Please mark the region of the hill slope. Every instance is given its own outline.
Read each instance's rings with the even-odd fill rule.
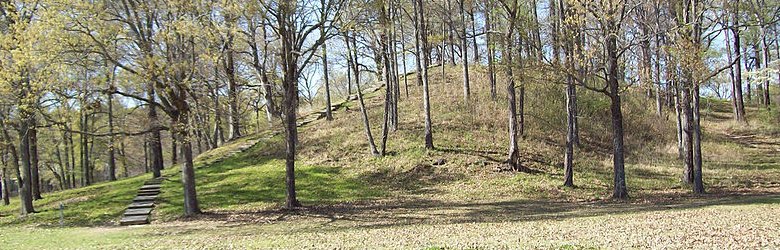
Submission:
[[[349,246],[420,247],[532,246],[561,247],[566,245],[631,247],[652,246],[689,246],[712,243],[726,230],[747,225],[744,242],[754,246],[780,245],[760,239],[777,239],[780,222],[770,214],[777,213],[780,173],[777,113],[749,108],[749,127],[732,123],[727,102],[703,99],[704,155],[704,178],[709,195],[695,196],[679,181],[683,169],[676,157],[673,111],[666,110],[666,117],[656,118],[641,93],[626,92],[624,110],[629,153],[626,168],[631,201],[624,203],[608,201],[612,179],[609,151],[608,109],[603,97],[583,90],[579,93],[582,146],[576,150],[575,188],[562,188],[563,133],[564,123],[562,86],[546,82],[527,82],[525,137],[521,145],[524,164],[537,172],[532,174],[493,171],[504,160],[507,122],[503,98],[491,102],[481,69],[473,70],[474,101],[464,104],[460,92],[458,69],[447,68],[446,75],[432,74],[432,115],[436,150],[424,150],[420,91],[410,76],[408,98],[402,85],[399,130],[391,133],[388,140],[389,155],[379,158],[370,156],[357,105],[351,102],[335,113],[335,121],[315,121],[300,129],[301,147],[296,172],[299,198],[306,208],[290,212],[279,209],[284,201],[284,146],[281,136],[267,131],[201,157],[196,169],[199,201],[206,214],[194,219],[182,219],[182,188],[175,169],[169,169],[152,227],[140,228],[105,228],[43,229],[24,226],[17,233],[33,232],[41,237],[86,238],[87,233],[102,235],[99,246],[197,246],[228,247],[232,245],[264,247]],[[53,194],[35,205],[44,212],[21,220],[13,216],[19,204],[0,208],[3,225],[56,225],[58,202],[66,203],[66,224],[76,226],[111,224],[147,175]],[[377,139],[381,133],[382,99],[378,97],[367,100],[372,128]],[[691,224],[710,233],[704,241],[674,241],[693,236],[686,231]],[[255,145],[243,152],[234,151],[235,145]],[[431,166],[442,158],[445,165]],[[150,238],[151,242],[139,241],[141,236]],[[607,241],[610,235],[621,240]],[[621,234],[628,229],[637,231]]]

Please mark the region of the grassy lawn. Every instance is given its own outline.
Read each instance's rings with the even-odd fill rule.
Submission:
[[[772,248],[780,247],[780,180],[780,128],[776,127],[778,112],[748,108],[749,126],[731,122],[729,103],[703,99],[702,111],[705,195],[692,195],[689,187],[679,182],[684,169],[677,157],[674,112],[666,109],[667,119],[648,114],[651,100],[627,92],[625,99],[627,162],[626,170],[630,201],[611,201],[612,174],[609,125],[602,95],[583,92],[580,97],[582,145],[576,149],[574,188],[562,188],[564,114],[554,106],[562,105],[561,85],[528,85],[525,136],[521,143],[523,163],[535,173],[495,172],[505,159],[506,135],[505,103],[490,101],[480,70],[474,72],[474,103],[461,103],[459,89],[445,84],[460,78],[432,74],[432,109],[436,150],[424,150],[419,88],[410,88],[410,97],[401,100],[398,130],[389,134],[387,157],[371,157],[358,108],[353,101],[337,111],[333,122],[316,121],[300,129],[300,146],[296,170],[296,186],[303,209],[288,211],[281,209],[285,197],[283,136],[269,131],[252,135],[199,156],[195,163],[198,198],[205,214],[192,218],[182,218],[182,190],[178,166],[165,169],[162,193],[154,210],[152,226],[116,227],[116,221],[148,175],[61,192],[46,194],[45,199],[34,203],[40,213],[22,218],[18,217],[18,199],[10,206],[0,206],[0,246],[16,249],[37,248],[327,248],[565,248]],[[366,102],[374,136],[380,138],[383,105],[380,92],[375,92]],[[64,227],[59,227],[59,203],[65,206]],[[433,166],[437,160],[444,160],[446,164]],[[547,97],[561,95],[560,101]]]

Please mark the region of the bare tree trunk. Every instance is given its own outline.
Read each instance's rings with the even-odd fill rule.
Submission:
[[[25,215],[37,212],[33,209],[33,195],[31,187],[32,185],[31,166],[30,145],[30,134],[32,115],[23,110],[20,113],[19,132],[20,142],[19,146],[21,159],[22,167],[20,172],[21,176],[17,175],[20,184],[19,193],[21,200],[21,214]],[[15,155],[14,151],[12,147],[12,154]],[[16,163],[17,159],[11,159]]]
[[[296,4],[293,2],[282,2],[279,7],[278,28],[279,38],[281,45],[281,53],[282,84],[284,92],[284,97],[282,103],[282,108],[286,139],[285,174],[286,172],[286,201],[285,208],[291,209],[302,206],[297,198],[295,180],[295,168],[296,146],[298,138],[297,122],[298,92],[298,56],[295,51],[296,47],[295,33],[297,30],[294,23],[290,20],[295,13]]]
[[[70,179],[70,175],[71,169],[70,162],[68,137],[68,133],[69,132],[65,131],[62,133],[63,139],[63,151],[62,149],[63,158],[61,161],[61,163],[64,168],[63,174],[65,178],[65,183],[66,188],[73,188],[73,184]]]
[[[761,39],[763,55],[764,68],[769,70],[771,59],[767,41],[766,35],[763,26],[761,29],[762,32]],[[768,75],[764,83],[764,89],[763,94],[764,104],[767,109],[771,109],[771,100],[769,92],[770,84]]]
[[[694,84],[692,92],[693,99],[692,102],[692,112],[693,146],[693,167],[692,171],[693,183],[693,189],[694,193],[701,194],[705,192],[703,184],[702,167],[701,133],[700,116],[700,96],[698,84]]]
[[[109,133],[110,133],[109,137],[108,154],[108,175],[109,181],[116,181],[116,167],[115,150],[114,131],[113,108],[113,94],[107,94],[108,110],[108,118],[107,116],[108,121]]]
[[[564,158],[564,186],[569,187],[574,187],[573,178],[574,156],[574,146],[577,142],[576,126],[577,122],[576,113],[576,91],[575,80],[573,76],[567,74],[566,99],[567,125],[566,142],[566,146]],[[580,51],[579,42],[580,31],[571,25],[566,25],[562,37],[570,37],[576,34],[575,39],[578,41],[574,41],[567,39],[563,45],[565,60],[565,64],[568,69],[581,68],[576,65],[574,55],[576,52],[579,56]],[[559,32],[557,27],[558,23],[565,23],[566,17],[572,15],[563,1],[559,0],[558,9],[555,9],[555,1],[551,1],[553,8],[551,11],[558,13],[556,19],[552,21],[555,22],[554,36],[556,40]],[[556,52],[553,56],[557,64],[560,56],[557,51],[560,48],[555,48]],[[553,46],[559,47],[557,44]]]
[[[418,17],[418,8],[416,0],[414,0],[414,13],[413,20],[415,37],[414,41],[415,49],[415,54],[416,70],[415,74],[417,79],[417,86],[423,86],[423,64],[427,65],[424,58],[425,51],[421,45],[421,38],[420,38],[423,33],[420,29],[420,21]]]
[[[379,36],[379,44],[381,65],[377,65],[377,67],[383,67],[383,80],[386,84],[385,91],[386,92],[385,99],[383,119],[383,125],[380,148],[380,155],[384,156],[386,153],[386,147],[389,127],[391,126],[392,120],[393,91],[392,82],[392,72],[390,60],[390,52],[388,40],[389,40],[388,35],[390,32],[388,26],[387,7],[384,1],[379,1],[381,10],[379,12],[379,25],[382,29]]]
[[[737,102],[737,87],[735,72],[735,68],[733,64],[729,69],[729,75],[731,82],[731,87],[732,89],[730,97],[731,97],[732,110],[734,115],[734,120],[740,120],[737,117],[739,112],[739,108]],[[733,54],[731,36],[726,32],[725,34],[726,42],[727,58],[728,62],[733,62]],[[739,65],[739,63],[736,64]]]
[[[326,38],[325,29],[322,25],[320,28],[320,38],[322,42],[322,52],[323,74],[325,87],[326,115],[326,120],[329,121],[333,120],[332,111],[330,90],[329,73],[328,69],[327,46],[325,42],[325,36]],[[324,4],[324,0],[321,0],[323,4]],[[327,18],[323,16],[322,18]]]
[[[157,107],[153,105],[149,105],[147,114],[149,121],[149,127],[154,130],[150,134],[149,142],[149,146],[150,154],[149,152],[150,165],[154,178],[160,177],[161,175],[160,171],[164,168],[162,148],[161,135],[159,128],[160,126],[160,122],[157,111]],[[153,101],[156,99],[156,96],[154,88],[153,83],[149,83],[147,87],[148,94],[148,98]]]
[[[228,30],[225,43],[225,53],[223,65],[228,79],[228,104],[229,136],[229,140],[235,140],[241,137],[240,124],[240,115],[238,105],[239,92],[235,69],[234,52],[234,36],[231,30],[233,22],[235,22],[234,18],[230,15],[225,15],[225,21],[228,25]]]
[[[423,107],[425,114],[425,147],[430,150],[434,149],[432,133],[432,126],[430,110],[429,84],[428,77],[428,53],[423,53],[422,61],[423,95]],[[423,0],[416,0],[417,4],[416,9],[419,28],[418,27],[417,37],[420,41],[423,52],[428,51],[427,47],[428,45]]]
[[[468,101],[470,97],[469,75],[468,60],[468,50],[467,29],[466,18],[465,18],[467,14],[465,10],[464,5],[465,0],[458,0],[459,4],[461,24],[462,24],[461,52],[462,63],[463,75],[463,83],[464,101]]]
[[[5,152],[0,158],[2,158],[3,162],[2,171],[2,177],[0,185],[2,185],[2,195],[3,205],[9,205],[10,203],[10,193],[9,180],[7,168],[7,163],[5,159]]]
[[[623,119],[621,107],[620,87],[618,80],[618,64],[617,37],[613,35],[607,36],[606,47],[608,57],[607,74],[607,81],[609,92],[609,96],[611,100],[611,112],[613,132],[613,157],[614,179],[614,185],[613,198],[618,199],[628,199],[628,194],[625,176],[624,149],[624,141]],[[611,28],[617,27],[613,20],[609,20],[607,26]]]
[[[694,134],[693,117],[693,113],[691,107],[691,93],[690,82],[687,82],[687,75],[685,82],[679,82],[682,84],[681,91],[681,104],[680,106],[682,119],[681,119],[683,135],[682,141],[683,149],[683,156],[685,168],[683,178],[683,182],[687,184],[693,184],[694,157],[693,152],[693,138]]]
[[[494,64],[495,58],[494,45],[492,39],[492,26],[491,17],[493,9],[493,4],[492,0],[485,0],[485,38],[487,50],[488,72],[487,72],[490,88],[491,97],[494,101],[497,99],[496,82],[495,68]]]
[[[348,34],[345,33],[344,36],[348,52],[348,62],[349,66],[353,69],[357,94],[361,112],[364,127],[368,142],[369,142],[369,147],[371,154],[375,156],[379,156],[380,154],[375,144],[374,139],[372,134],[366,109],[360,85],[359,65],[357,61],[357,47],[356,38],[350,39]]]
[[[70,187],[75,188],[76,186],[76,173],[75,168],[76,164],[75,155],[75,146],[73,140],[73,134],[71,133],[67,133],[67,140],[69,145],[68,152],[69,150],[70,160],[70,181],[72,186]],[[66,123],[66,129],[70,129]]]
[[[472,34],[473,54],[474,54],[473,59],[474,57],[473,62],[477,65],[479,65],[481,60],[480,61],[479,49],[477,39],[477,33],[475,17],[475,13],[477,10],[477,2],[475,1],[471,7],[470,17]]]
[[[120,143],[120,153],[123,171],[123,176],[124,178],[128,178],[129,176],[129,172],[127,159],[126,148],[124,140],[123,139]]]
[[[217,82],[214,91],[214,117],[213,143],[213,148],[217,148],[223,144],[225,140],[224,137],[224,133],[222,127],[222,110],[221,105],[219,99],[220,94],[219,93],[219,85]],[[215,68],[215,74],[217,71]]]
[[[513,24],[510,24],[509,30],[506,34],[502,56],[504,66],[507,79],[507,88],[506,86],[508,100],[509,134],[509,149],[507,162],[510,168],[515,171],[523,170],[521,163],[518,141],[519,127],[518,129],[517,103],[515,89],[515,78],[513,70],[513,64],[512,53],[510,47],[514,42],[512,34]]]
[[[82,187],[91,185],[92,182],[90,177],[91,177],[90,171],[89,160],[90,157],[88,144],[89,145],[88,135],[82,133],[80,137],[81,144],[80,142],[81,163],[81,183]],[[80,129],[83,131],[89,131],[88,122],[88,114],[85,113],[86,111],[82,109],[80,112],[81,113],[80,122]]]
[[[407,65],[406,61],[407,55],[406,45],[404,27],[402,18],[399,18],[400,37],[401,47],[401,54],[402,70],[405,92],[406,97],[408,100],[409,96],[408,79]],[[349,72],[347,72],[347,76],[349,77]],[[419,75],[419,71],[415,74]]]
[[[173,133],[171,133],[171,164],[174,165],[178,164],[178,141],[178,137]]]
[[[181,153],[184,158],[184,164],[182,164],[182,181],[184,197],[184,202],[185,216],[192,216],[201,213],[197,196],[193,160],[192,147],[189,139],[189,130],[188,126],[189,122],[189,111],[185,109],[186,110],[180,110],[178,114],[172,117],[174,128],[172,132],[178,138],[177,140],[182,142],[181,149]]]
[[[149,151],[149,143],[146,139],[143,144],[144,156],[144,173],[146,173],[150,172],[151,168],[151,161]]]
[[[33,116],[31,119],[29,133],[29,145],[30,163],[31,185],[33,197],[34,200],[42,199],[41,192],[42,192],[40,183],[41,183],[40,179],[38,143],[37,134],[37,121]]]
[[[389,16],[388,41],[388,50],[387,50],[390,69],[390,78],[388,82],[392,86],[391,90],[390,115],[389,126],[392,131],[398,131],[398,104],[400,97],[400,85],[398,73],[398,63],[396,43],[396,37],[397,31],[395,23],[396,15],[394,1],[389,1],[389,7],[387,10]]]

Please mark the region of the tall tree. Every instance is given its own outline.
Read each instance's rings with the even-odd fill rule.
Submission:
[[[279,39],[281,46],[280,63],[282,74],[282,86],[284,93],[282,104],[282,109],[286,142],[286,155],[285,159],[286,179],[286,208],[291,209],[300,206],[296,193],[295,180],[295,168],[296,146],[298,138],[297,121],[298,93],[298,81],[304,68],[310,63],[315,51],[325,42],[317,38],[313,43],[307,43],[311,34],[325,24],[325,20],[312,20],[305,15],[309,8],[313,8],[313,1],[294,2],[290,1],[281,1],[273,4],[264,5],[264,11],[270,15],[275,22],[272,26]],[[338,0],[334,1],[330,0],[319,6],[327,14],[323,15],[336,19],[330,14],[337,14],[343,2]],[[326,32],[333,28],[328,26]]]
[[[460,15],[461,35],[461,56],[462,60],[463,80],[463,84],[464,100],[467,101],[469,100],[471,91],[469,84],[469,75],[468,52],[468,37],[466,18],[467,14],[464,5],[465,0],[457,0],[459,4]]]
[[[415,32],[421,48],[418,53],[423,55],[418,59],[422,65],[418,68],[422,69],[423,103],[423,109],[425,116],[425,125],[424,129],[425,139],[425,145],[426,149],[434,149],[430,106],[428,67],[430,61],[428,53],[428,43],[427,26],[425,18],[424,3],[422,0],[415,0],[415,10],[417,22],[417,26]]]

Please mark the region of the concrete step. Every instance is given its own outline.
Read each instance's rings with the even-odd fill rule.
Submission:
[[[139,225],[148,224],[150,223],[148,215],[143,215],[139,216],[124,216],[120,221],[120,225]]]
[[[141,201],[139,202],[135,202],[131,203],[128,207],[128,209],[133,209],[146,208],[150,208],[154,207],[154,202],[152,201]]]
[[[162,187],[161,186],[160,184],[154,184],[150,185],[145,185],[140,188],[140,190],[158,190]]]
[[[159,191],[139,191],[137,195],[138,196],[154,196],[159,194],[161,192]]]
[[[153,208],[138,208],[134,209],[127,209],[124,214],[125,217],[132,216],[137,216],[148,215],[151,213],[152,209]]]
[[[139,202],[146,201],[153,202],[155,200],[157,196],[155,195],[153,196],[138,196],[133,199],[133,202]]]

